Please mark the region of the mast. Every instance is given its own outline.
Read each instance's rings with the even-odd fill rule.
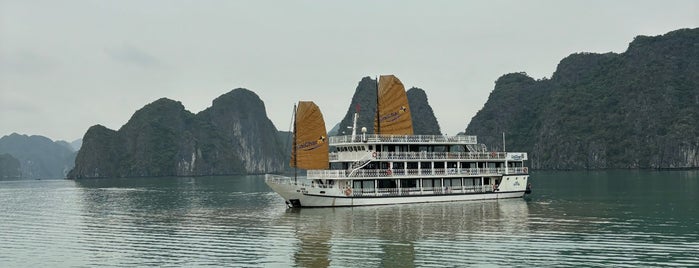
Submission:
[[[294,177],[294,181],[295,185],[297,181],[297,152],[296,146],[297,148],[297,134],[296,136],[297,130],[296,113],[297,109],[297,105],[295,104],[294,103],[293,114],[292,112],[293,131],[292,136],[293,134],[293,148],[293,155]]]
[[[375,130],[375,134],[380,134],[380,126],[381,124],[380,119],[379,98],[379,77],[377,77],[376,80],[376,113],[377,129]]]

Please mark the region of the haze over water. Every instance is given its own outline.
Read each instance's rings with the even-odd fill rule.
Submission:
[[[0,267],[71,266],[188,266],[211,265],[222,266],[339,267],[378,266],[394,267],[427,266],[555,266],[699,266],[699,250],[699,171],[604,171],[600,172],[536,172],[532,174],[533,194],[523,199],[493,201],[367,207],[287,210],[281,198],[267,188],[261,176],[227,177],[110,179],[70,181],[66,180],[0,182]]]

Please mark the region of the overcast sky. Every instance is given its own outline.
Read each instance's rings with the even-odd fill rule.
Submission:
[[[636,35],[658,35],[681,28],[699,27],[699,1],[169,1],[0,1],[0,136],[15,132],[71,141],[82,137],[90,125],[101,124],[116,130],[126,123],[134,111],[161,97],[181,101],[189,111],[196,113],[210,106],[213,99],[235,88],[242,87],[256,92],[265,103],[268,116],[281,131],[288,129],[293,104],[299,100],[313,100],[320,106],[329,129],[342,119],[357,85],[361,77],[394,74],[409,88],[415,86],[425,90],[444,133],[455,134],[465,128],[470,120],[484,104],[498,77],[510,72],[526,72],[534,78],[550,77],[561,59],[574,52],[623,52]]]

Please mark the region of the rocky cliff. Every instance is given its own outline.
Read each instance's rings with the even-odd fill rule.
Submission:
[[[135,112],[129,121],[117,131],[111,130],[99,125],[91,127],[84,136],[82,147],[75,161],[75,168],[69,173],[68,178],[118,177],[214,175],[276,172],[284,170],[288,163],[281,147],[276,128],[267,117],[264,104],[255,93],[245,89],[236,89],[214,100],[212,106],[196,115],[184,109],[183,105],[179,102],[163,98],[147,105]]]
[[[427,96],[424,90],[419,88],[414,87],[407,90],[407,95],[412,117],[414,133],[418,135],[441,135],[441,130],[438,122],[430,105],[429,105]]]
[[[369,77],[364,77],[358,84],[346,114],[337,127],[337,132],[331,131],[330,135],[342,135],[343,130],[347,134],[351,134],[351,129],[346,128],[352,126],[354,114],[358,106],[360,110],[357,124],[359,128],[363,127],[367,127],[367,133],[374,133],[374,119],[376,112],[376,100],[377,96],[376,87],[376,80]],[[419,135],[423,135],[442,134],[438,122],[428,101],[427,95],[422,89],[413,87],[407,91],[407,96],[411,112],[413,123],[414,134]]]
[[[472,118],[466,133],[479,136],[479,141],[488,144],[492,150],[501,149],[501,136],[504,131],[507,135],[507,151],[526,151],[530,153],[530,164],[533,168],[546,169],[650,168],[678,168],[699,167],[699,83],[699,29],[682,29],[656,37],[638,36],[631,42],[627,51],[621,54],[609,53],[604,54],[582,53],[570,55],[561,61],[551,79],[534,80],[523,73],[508,74],[498,78],[485,106]]]
[[[20,178],[25,179],[31,179],[64,178],[67,172],[72,169],[76,153],[70,149],[70,146],[66,146],[65,142],[59,141],[55,142],[48,138],[43,136],[35,135],[30,136],[13,133],[11,135],[3,136],[0,140],[0,154],[8,154],[20,162]]]

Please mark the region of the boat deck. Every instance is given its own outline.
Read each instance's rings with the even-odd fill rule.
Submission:
[[[391,170],[387,169],[362,169],[358,170],[353,173],[347,170],[309,170],[306,176],[310,179],[336,179],[359,178],[389,178],[393,177],[397,178],[422,177],[438,176],[445,177],[469,177],[492,176],[497,176],[515,174],[528,174],[528,167],[511,167],[509,168],[466,168],[420,169],[395,169]]]
[[[477,144],[477,137],[473,136],[459,135],[455,136],[433,135],[383,135],[370,134],[366,135],[357,135],[353,137],[352,135],[334,136],[329,137],[329,142],[330,146],[336,146],[349,145],[361,143],[376,144],[415,144],[438,145],[473,145]]]

